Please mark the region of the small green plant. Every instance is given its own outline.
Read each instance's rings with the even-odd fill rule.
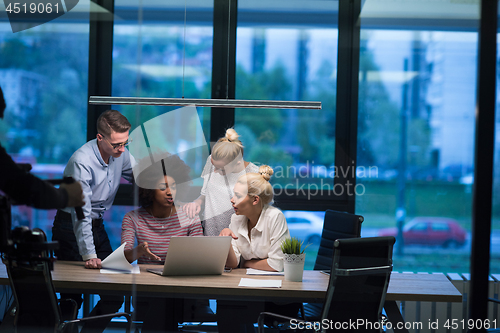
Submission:
[[[302,248],[303,242],[301,242],[298,238],[294,237],[293,237],[289,239],[285,239],[281,244],[281,248],[283,253],[286,254],[294,254],[298,255],[304,253],[305,249],[311,244],[307,244],[304,248]]]

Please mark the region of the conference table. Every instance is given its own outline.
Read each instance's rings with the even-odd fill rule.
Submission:
[[[231,300],[295,302],[323,302],[329,282],[329,276],[320,271],[304,270],[303,282],[295,282],[285,281],[283,276],[263,275],[246,275],[246,269],[235,269],[230,272],[225,272],[221,275],[201,276],[174,276],[166,277],[147,272],[148,268],[159,267],[155,265],[140,265],[140,274],[106,274],[94,269],[85,269],[83,262],[56,261],[52,272],[53,284],[58,292],[77,292],[93,294],[139,295],[146,296],[160,297]],[[462,295],[447,278],[444,274],[417,274],[392,272],[386,297],[385,310],[394,328],[403,320],[395,301],[457,302],[462,302]],[[259,280],[282,280],[281,288],[253,287],[239,287],[241,278],[249,278]],[[9,282],[5,266],[0,263],[0,284],[7,285]],[[395,329],[395,332],[408,332],[404,329]]]

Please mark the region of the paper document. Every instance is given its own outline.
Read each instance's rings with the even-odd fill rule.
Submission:
[[[130,271],[126,270],[128,271],[113,269],[106,269],[102,268],[100,269],[100,273],[107,274],[140,274],[140,267],[136,264],[132,264],[132,270]]]
[[[245,278],[241,278],[239,285],[241,287],[254,287],[275,288],[281,288],[282,282],[281,280],[265,280],[255,279]]]
[[[268,271],[260,270],[251,268],[247,268],[246,274],[249,275],[276,275],[283,276],[284,274],[284,272]]]
[[[127,243],[124,243],[107,257],[103,260],[101,264],[102,268],[100,271],[102,273],[112,273],[139,274],[140,270],[138,266],[131,265],[125,257],[124,252],[124,248]]]

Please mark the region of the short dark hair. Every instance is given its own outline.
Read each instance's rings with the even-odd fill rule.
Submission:
[[[166,157],[150,166],[140,173],[137,181],[139,189],[139,204],[143,207],[147,207],[153,204],[154,190],[154,186],[162,179],[161,177],[165,175],[172,177],[176,181],[177,189],[177,198],[181,197],[186,194],[186,193],[191,181],[190,172],[190,167],[181,159],[176,155],[171,155]]]
[[[119,133],[123,133],[131,129],[131,125],[125,116],[122,115],[119,111],[113,110],[107,110],[100,115],[97,121],[97,132],[104,136],[109,136],[113,131]]]

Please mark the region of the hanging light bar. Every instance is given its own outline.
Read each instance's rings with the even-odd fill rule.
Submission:
[[[176,98],[156,98],[122,97],[90,96],[89,100],[89,104],[96,105],[144,105],[167,106],[186,106],[193,105],[199,107],[235,108],[262,108],[285,109],[321,109],[322,107],[321,102],[309,101],[281,101],[259,100],[247,100],[225,99],[198,99]]]

